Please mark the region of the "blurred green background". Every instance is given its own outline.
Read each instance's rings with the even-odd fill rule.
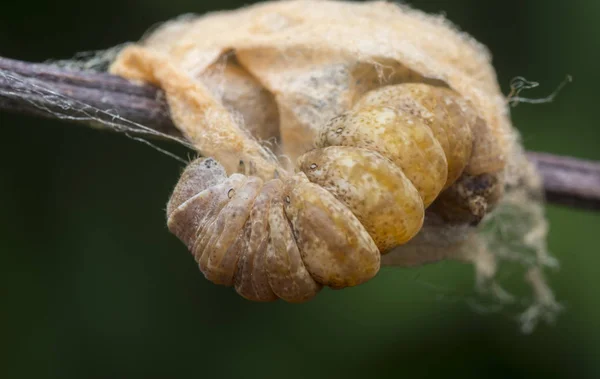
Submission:
[[[458,264],[443,263],[416,269],[383,269],[376,279],[364,285],[339,292],[324,290],[315,300],[303,305],[249,303],[227,288],[216,286],[203,279],[187,249],[166,230],[163,208],[182,168],[178,162],[123,136],[58,122],[0,113],[0,378],[31,378],[265,377],[288,378],[328,377],[595,378],[600,377],[600,214],[551,206],[547,208],[551,229],[548,246],[561,263],[561,270],[549,274],[549,280],[565,310],[554,326],[540,325],[533,335],[522,335],[512,313],[480,314],[466,305],[466,296],[444,297],[445,290],[468,293],[472,287],[472,268]],[[440,1],[415,0],[409,3],[428,12],[442,13],[491,48],[502,88],[507,94],[509,79],[519,75],[541,82],[540,88],[525,95],[541,97],[551,92],[569,73],[575,78],[554,103],[536,106],[522,105],[513,110],[514,123],[522,132],[526,148],[600,160],[600,127],[597,120],[599,81],[597,54],[600,46],[600,0],[470,0]],[[35,0],[3,3],[0,15],[0,56],[33,61],[71,57],[79,51],[102,49],[140,37],[149,26],[183,13],[238,7],[238,1],[145,0],[57,1]],[[169,144],[163,146],[185,157],[188,152]]]

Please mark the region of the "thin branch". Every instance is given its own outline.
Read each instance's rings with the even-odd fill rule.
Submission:
[[[591,210],[600,211],[600,162],[588,161],[571,157],[554,155],[546,153],[534,152],[527,152],[528,158],[536,164],[542,175],[547,201],[553,203]]]
[[[119,77],[106,73],[70,70],[46,64],[34,64],[0,57],[0,110],[50,118],[59,118],[69,121],[115,130],[115,115],[144,126],[154,131],[180,137],[169,116],[168,106],[164,100],[162,91],[149,85],[135,85]],[[73,99],[76,103],[70,103],[66,107],[64,101],[58,101],[50,92],[61,94],[67,99]],[[132,131],[138,134],[149,134],[142,130]]]
[[[173,136],[180,136],[169,116],[168,109],[161,90],[152,86],[132,83],[124,79],[107,73],[80,71],[62,68],[46,64],[33,64],[0,57],[0,111],[14,112],[50,118],[58,118],[83,124],[109,128],[115,131],[114,120],[115,115],[145,126],[150,130]],[[527,152],[529,159],[537,165],[543,178],[547,200],[552,203],[590,210],[600,210],[600,163],[567,157],[535,152]],[[73,100],[68,107],[62,106],[43,88]],[[148,134],[143,130],[135,130],[140,134]]]

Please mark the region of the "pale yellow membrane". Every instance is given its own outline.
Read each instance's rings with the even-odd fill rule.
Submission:
[[[348,110],[364,91],[400,81],[432,81],[445,84],[472,103],[478,114],[485,122],[487,130],[482,134],[491,133],[498,142],[498,149],[482,148],[481,161],[473,163],[472,171],[490,167],[490,158],[506,160],[506,150],[512,134],[505,98],[500,91],[487,49],[467,34],[463,33],[442,17],[423,13],[405,6],[386,2],[360,2],[297,0],[265,2],[232,11],[215,12],[202,16],[175,19],[157,28],[137,45],[125,48],[111,68],[112,72],[133,79],[151,81],[166,88],[168,80],[155,81],[152,74],[156,69],[146,71],[148,56],[143,54],[138,62],[131,60],[131,53],[143,45],[148,55],[165,57],[158,66],[170,65],[180,73],[186,73],[192,81],[223,56],[233,54],[244,68],[274,96],[280,112],[280,127],[285,151],[292,160],[310,149],[318,127],[333,117]],[[181,122],[186,120],[189,107],[176,106],[174,102],[185,101],[179,96],[173,96],[171,113],[177,125],[186,128]],[[371,72],[377,72],[376,83]]]
[[[198,79],[209,89],[214,98],[220,100],[223,105],[237,117],[247,131],[259,141],[268,141],[273,150],[279,140],[279,114],[273,94],[266,89],[253,76],[237,63],[233,54],[224,56],[198,75]]]
[[[247,174],[254,174],[266,179],[272,178],[283,172],[275,158],[271,154],[236,123],[234,116],[213,96],[203,83],[193,78],[191,74],[181,69],[165,55],[151,49],[135,46],[130,46],[124,50],[111,68],[113,72],[131,79],[148,82],[159,86],[165,91],[173,120],[175,124],[203,155],[216,158],[225,168],[228,174],[238,172],[242,162]]]

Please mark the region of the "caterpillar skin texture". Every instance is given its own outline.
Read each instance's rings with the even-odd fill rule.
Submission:
[[[184,172],[167,207],[169,229],[187,244],[207,279],[219,284],[234,285],[238,293],[248,299],[258,301],[272,301],[279,297],[290,302],[301,302],[312,298],[324,284],[338,289],[359,284],[371,279],[378,271],[380,264],[380,254],[372,239],[353,214],[329,192],[308,180],[302,172],[284,180],[274,179],[264,183],[260,178],[234,174],[227,178],[223,167],[211,158],[200,158],[189,165]]]
[[[298,172],[266,181],[258,177],[235,173],[229,176],[221,165],[212,158],[200,158],[187,166],[167,206],[168,226],[189,248],[207,279],[215,283],[234,287],[241,296],[254,301],[271,301],[281,298],[290,302],[303,302],[315,296],[323,286],[341,288],[361,284],[376,275],[380,266],[380,255],[410,240],[422,227],[426,208],[432,204],[431,209],[451,221],[476,223],[499,197],[498,184],[493,174],[482,176],[463,174],[473,154],[473,132],[477,120],[476,113],[466,101],[450,89],[423,84],[401,84],[381,88],[368,93],[355,104],[353,108],[322,126],[317,137],[315,148],[299,157],[296,165]]]

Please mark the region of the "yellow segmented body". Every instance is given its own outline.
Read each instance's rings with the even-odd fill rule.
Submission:
[[[468,163],[472,153],[473,139],[472,129],[477,117],[476,113],[460,95],[450,89],[419,83],[413,83],[397,86],[388,86],[372,91],[365,96],[354,106],[359,109],[371,106],[386,106],[404,111],[415,116],[429,127],[435,138],[443,149],[447,164],[447,179],[442,188],[447,188],[458,179]]]
[[[418,233],[423,224],[425,210],[452,181],[448,180],[449,170],[455,181],[467,165],[470,152],[465,146],[472,143],[473,110],[455,94],[444,88],[425,88],[419,84],[403,84],[383,88],[366,94],[352,109],[322,126],[316,141],[316,148],[300,156],[297,163],[298,173],[266,181],[256,177],[237,174],[227,176],[225,170],[213,159],[200,158],[188,166],[174,192],[167,210],[169,229],[188,245],[205,276],[213,282],[234,287],[239,294],[250,300],[271,301],[280,298],[292,302],[306,301],[316,295],[323,285],[338,288],[357,285],[373,277],[379,270],[380,254],[407,242]],[[414,91],[429,94],[436,101],[431,101],[426,97],[404,98]]]

